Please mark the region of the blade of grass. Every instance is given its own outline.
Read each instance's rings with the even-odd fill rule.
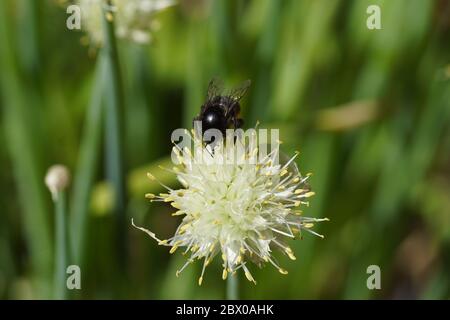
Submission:
[[[12,34],[9,29],[9,15],[6,11],[5,1],[1,1],[0,6],[0,54],[0,67],[2,71],[0,77],[0,84],[3,93],[2,104],[2,111],[4,119],[7,144],[14,169],[14,173],[24,217],[24,234],[31,253],[31,262],[35,279],[37,298],[49,298],[50,282],[52,266],[52,249],[47,206],[44,195],[43,176],[36,154],[32,152],[33,139],[27,123],[26,106],[30,103],[25,100],[25,90],[22,86],[17,70],[17,66],[11,40],[8,35]]]
[[[321,45],[325,40],[328,34],[340,3],[339,1],[318,0],[313,2],[301,1],[292,1],[284,8],[283,17],[284,15],[283,23],[282,36],[276,57],[276,62],[274,66],[274,76],[272,80],[273,92],[270,103],[271,115],[274,119],[281,120],[288,120],[294,116],[299,110],[299,106],[303,101],[311,74],[313,73],[316,60],[322,48]]]
[[[170,187],[176,187],[177,183],[176,175],[163,169],[164,168],[170,168],[173,164],[170,157],[165,157],[155,161],[148,165],[137,168],[130,172],[127,177],[127,187],[128,193],[133,200],[135,199],[145,201],[144,193],[157,193],[163,190],[163,187],[156,181],[150,181],[147,176],[148,171],[158,178],[158,181]],[[92,208],[97,209],[105,207],[104,203],[104,199],[110,199],[110,189],[109,185],[101,182],[94,186],[92,193],[93,196],[92,201]],[[97,210],[95,214],[102,214],[105,212]],[[129,221],[125,223],[129,226]]]
[[[104,60],[98,59],[94,79],[94,86],[90,104],[86,114],[85,127],[79,153],[78,163],[74,179],[74,185],[71,200],[71,224],[73,227],[71,231],[72,248],[74,263],[82,265],[84,258],[83,254],[88,226],[88,216],[90,196],[96,172],[102,128],[102,86],[104,71]]]
[[[306,215],[318,218],[327,217],[331,219],[330,225],[333,223],[334,212],[325,211],[329,197],[329,186],[335,164],[336,154],[335,150],[336,140],[335,136],[328,133],[315,133],[304,144],[300,150],[302,154],[298,160],[299,168],[302,173],[313,172],[310,183],[312,188],[316,194],[311,201],[311,207],[304,209]],[[314,268],[314,250],[318,244],[322,239],[307,234],[302,241],[293,243],[293,250],[298,251],[301,256],[295,267],[290,274],[296,281],[290,282],[288,289],[292,298],[308,297],[308,290],[310,290],[313,278],[307,270],[317,271]],[[328,226],[320,223],[315,231],[322,233],[321,229]],[[304,285],[300,289],[296,283],[303,283]],[[325,242],[329,234],[324,233],[325,239]]]
[[[248,114],[247,123],[252,124],[258,121],[266,122],[268,115],[269,102],[271,93],[270,89],[273,70],[274,55],[279,39],[279,27],[281,8],[281,3],[277,1],[271,1],[268,5],[264,26],[262,31],[262,35],[258,43],[258,47],[256,57],[258,60],[258,71],[252,96],[254,97],[252,107]]]
[[[201,36],[198,35],[202,33],[202,26],[198,21],[192,20],[189,25],[187,52],[187,57],[188,61],[187,66],[185,90],[185,98],[183,120],[183,126],[186,128],[191,128],[193,119],[198,113],[206,92],[206,83],[203,71],[205,62],[198,58],[205,48],[205,44]]]
[[[150,159],[155,159],[164,152],[164,140],[162,136],[165,124],[162,112],[154,98],[155,96],[155,86],[152,82],[152,60],[148,58],[147,48],[140,45],[131,45],[125,49],[128,71],[124,76],[124,81],[127,85],[127,107],[125,111],[126,127],[125,151],[127,155],[127,165],[131,168],[141,165]]]
[[[18,48],[19,46],[18,55],[20,60],[20,64],[29,72],[37,72],[40,66],[40,61],[39,34],[39,21],[40,16],[39,11],[39,3],[32,0],[21,0],[17,1],[19,17],[18,24]]]
[[[6,212],[2,212],[0,215],[0,299],[8,299],[7,291],[9,283],[9,279],[14,279],[16,276],[16,271],[17,269],[15,264],[13,248],[13,241],[11,241],[11,224],[8,224],[9,222],[6,216]]]
[[[106,62],[106,76],[104,80],[105,114],[105,149],[106,175],[114,190],[114,214],[116,223],[117,259],[119,270],[123,270],[126,259],[126,235],[125,228],[126,220],[126,202],[124,177],[123,142],[123,118],[124,102],[122,78],[120,68],[119,57],[115,34],[114,16],[111,10],[112,4],[110,0],[108,0],[103,9],[103,26],[105,38],[105,43],[101,53],[102,57]]]

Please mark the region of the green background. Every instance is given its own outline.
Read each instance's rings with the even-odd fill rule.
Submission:
[[[47,167],[58,162],[68,166],[75,181],[67,191],[70,240],[87,235],[78,257],[68,259],[82,268],[82,289],[71,293],[73,299],[123,298],[132,299],[225,298],[225,286],[218,261],[208,268],[201,288],[197,284],[201,263],[193,264],[176,279],[175,272],[186,259],[178,252],[173,255],[130,225],[131,217],[163,237],[172,235],[179,221],[168,205],[149,204],[144,193],[163,191],[145,177],[148,170],[166,183],[177,187],[174,177],[158,169],[158,165],[169,162],[171,130],[190,125],[204,99],[208,82],[214,75],[223,78],[229,87],[251,78],[253,84],[241,104],[247,128],[260,121],[263,128],[279,128],[284,150],[288,155],[299,149],[298,165],[303,173],[312,172],[311,186],[316,193],[304,215],[331,218],[330,222],[317,225],[317,230],[326,236],[324,240],[308,234],[301,240],[289,242],[297,256],[296,262],[280,256],[281,265],[290,272],[285,277],[269,266],[262,269],[250,266],[257,283],[256,287],[240,275],[240,297],[251,299],[358,299],[389,298],[449,299],[450,291],[450,2],[421,0],[351,1],[323,0],[234,0],[180,0],[178,5],[157,15],[160,26],[151,45],[137,45],[125,40],[118,41],[124,103],[117,114],[123,127],[122,133],[126,205],[119,220],[114,213],[114,194],[107,182],[110,155],[104,139],[112,135],[105,125],[114,91],[101,96],[98,83],[110,83],[112,79],[94,71],[101,60],[101,50],[80,44],[84,32],[67,30],[65,7],[52,0],[1,0],[0,11],[0,299],[52,298],[55,244],[53,203],[43,181]],[[366,8],[373,3],[381,7],[382,30],[368,30]],[[381,267],[381,290],[367,290],[367,266],[375,264]]]

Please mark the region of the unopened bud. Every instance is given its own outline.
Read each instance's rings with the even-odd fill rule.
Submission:
[[[57,199],[58,193],[62,191],[69,185],[70,181],[70,174],[67,168],[63,165],[54,165],[49,168],[45,177],[45,183],[49,189],[52,195],[53,200],[56,201]]]

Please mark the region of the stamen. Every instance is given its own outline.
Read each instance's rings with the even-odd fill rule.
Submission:
[[[166,244],[162,243],[162,240],[158,239],[154,233],[142,227],[140,227],[134,224],[134,222],[133,217],[131,220],[132,226],[148,234],[148,235],[159,243],[163,245],[165,245]]]
[[[228,273],[226,269],[226,268],[223,269],[222,278],[224,280],[226,280]]]
[[[245,271],[245,275],[247,279],[251,282],[253,282],[256,286],[256,282],[251,274],[245,265],[242,265],[242,267],[243,267]]]

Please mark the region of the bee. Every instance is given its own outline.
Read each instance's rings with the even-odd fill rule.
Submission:
[[[209,129],[218,129],[224,137],[227,129],[233,128],[234,129],[241,128],[244,120],[239,117],[240,109],[240,101],[247,91],[252,81],[247,80],[240,85],[231,90],[229,93],[224,93],[222,82],[215,78],[209,82],[206,99],[205,103],[201,107],[200,113],[195,117],[193,121],[200,121],[202,126],[202,134]]]

